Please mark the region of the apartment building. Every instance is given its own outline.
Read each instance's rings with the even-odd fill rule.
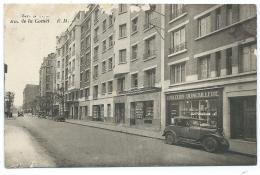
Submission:
[[[66,31],[67,36],[66,39],[67,39],[63,47],[64,48],[65,64],[65,72],[64,70],[65,76],[65,106],[65,110],[69,118],[76,119],[80,118],[79,117],[79,107],[80,85],[80,64],[81,34],[81,25],[80,25],[83,19],[85,14],[83,11],[79,11],[74,18]]]
[[[189,5],[175,4],[173,5],[166,5],[165,12],[165,77],[165,84],[167,88],[165,91],[166,99],[166,125],[170,124],[175,116],[188,116],[202,119],[206,126],[214,128],[222,128],[226,137],[229,138],[230,144],[241,152],[256,154],[256,90],[257,86],[256,65],[256,5],[239,5],[235,4],[225,5],[216,5],[212,4],[208,5]]]
[[[29,84],[27,84],[24,89],[23,92],[23,110],[27,112],[29,112],[29,111],[33,113],[33,114],[38,110],[37,107],[37,97],[40,95],[39,90],[39,85]]]
[[[54,53],[49,53],[47,57],[43,58],[43,61],[40,68],[39,73],[39,86],[41,101],[40,108],[41,112],[43,112],[47,115],[52,115],[52,107],[54,88],[56,80],[55,75],[56,70],[55,69],[55,60],[56,54]]]

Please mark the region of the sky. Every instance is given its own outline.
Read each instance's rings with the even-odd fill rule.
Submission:
[[[9,4],[4,6],[4,61],[8,66],[8,72],[5,76],[5,91],[11,91],[15,93],[14,106],[21,106],[23,102],[23,91],[26,84],[39,84],[39,70],[42,60],[50,53],[55,51],[56,41],[56,37],[68,27],[73,18],[79,10],[87,11],[87,4],[78,4],[40,5],[18,4]],[[49,19],[49,23],[36,23],[34,19]],[[61,23],[57,23],[57,19],[67,19],[69,22]],[[28,19],[33,21],[33,23],[28,23]],[[17,21],[20,23],[11,23]],[[26,21],[26,23],[22,23],[22,21]],[[31,17],[24,17],[29,15]]]
[[[39,71],[43,58],[47,56],[50,52],[55,52],[56,40],[56,36],[58,36],[67,28],[74,17],[79,10],[87,11],[87,4],[40,4],[9,4],[4,6],[4,61],[8,66],[8,72],[5,76],[5,91],[11,91],[15,93],[14,106],[21,106],[23,102],[23,91],[27,83],[28,84],[39,84]],[[112,9],[118,7],[118,5],[112,4],[100,4],[101,10],[108,14],[112,14]],[[138,7],[136,6],[131,6],[130,11],[148,10],[150,5],[144,4]],[[39,23],[34,21],[47,20],[49,20],[49,23]],[[63,23],[57,21],[64,21],[65,18],[68,21]],[[30,20],[33,23],[29,23]]]

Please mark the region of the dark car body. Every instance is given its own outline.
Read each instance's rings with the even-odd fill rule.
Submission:
[[[23,117],[24,116],[23,112],[18,112],[18,117]]]
[[[54,118],[54,121],[61,122],[65,122],[65,117],[62,116],[58,116]]]
[[[165,136],[165,139],[166,143],[171,144],[176,144],[181,142],[200,145],[203,146],[206,151],[211,152],[215,152],[219,150],[223,150],[224,151],[228,150],[229,146],[228,140],[224,138],[223,134],[221,130],[216,128],[209,125],[205,125],[202,120],[189,117],[175,117],[174,120],[173,124],[166,127],[164,131],[163,136]]]

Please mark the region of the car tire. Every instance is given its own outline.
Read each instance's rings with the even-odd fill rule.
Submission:
[[[219,144],[217,140],[213,137],[207,137],[203,139],[202,144],[203,148],[208,152],[216,152],[218,150]]]
[[[176,144],[177,143],[176,139],[176,135],[174,133],[168,132],[167,134],[166,132],[165,139],[165,143],[168,144],[173,145],[171,144]]]

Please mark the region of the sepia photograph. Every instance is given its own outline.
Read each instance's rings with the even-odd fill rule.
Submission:
[[[5,169],[38,168],[141,167],[241,166],[257,166],[257,8],[256,4],[227,4],[200,4],[155,4],[148,1],[147,4],[120,3],[116,4],[101,3],[63,4],[3,4],[4,112],[4,165]]]

